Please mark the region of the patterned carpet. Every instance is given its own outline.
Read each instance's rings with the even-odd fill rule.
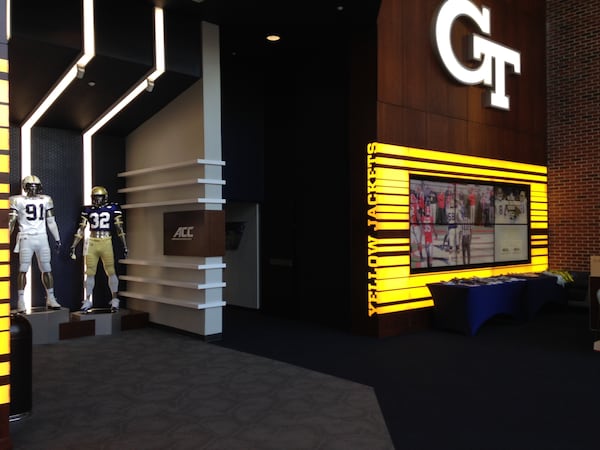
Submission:
[[[103,449],[128,450],[205,449],[242,450],[277,449],[372,450],[394,448],[373,389],[368,386],[281,362],[209,344],[197,338],[154,327],[149,327],[107,336],[86,337],[33,346],[33,385],[31,415],[11,423],[11,439],[15,450],[88,450]]]

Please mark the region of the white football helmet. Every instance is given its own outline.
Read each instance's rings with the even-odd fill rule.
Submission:
[[[42,191],[42,185],[40,179],[34,175],[30,175],[25,177],[22,181],[22,188],[25,193],[29,196],[34,196],[40,194]]]

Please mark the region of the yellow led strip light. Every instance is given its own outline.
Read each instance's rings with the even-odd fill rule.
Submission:
[[[1,221],[0,232],[0,401],[2,416],[6,415],[7,421],[10,398],[10,319],[10,239],[8,227],[8,198],[10,194],[10,185],[9,178],[10,166],[9,161],[10,145],[9,132],[10,128],[9,117],[9,69],[7,36],[8,30],[0,37],[0,213],[5,219]],[[8,13],[6,3],[0,1],[4,14]],[[8,24],[6,16],[0,19]]]
[[[434,303],[426,284],[444,281],[457,277],[486,277],[498,275],[545,271],[548,266],[547,170],[545,166],[456,154],[377,143],[370,143],[367,148],[367,204],[368,312],[369,316],[432,307]],[[385,238],[384,233],[390,231],[406,231],[410,229],[409,206],[410,191],[409,182],[411,174],[452,178],[468,181],[483,181],[528,184],[530,188],[530,235],[531,263],[445,270],[439,272],[411,274],[410,265],[410,238]]]

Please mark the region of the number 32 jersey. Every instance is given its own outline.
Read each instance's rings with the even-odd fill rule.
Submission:
[[[20,195],[10,196],[10,209],[16,211],[19,225],[19,232],[25,234],[47,234],[46,227],[46,220],[47,212],[54,208],[53,202],[51,197],[47,195],[38,195],[31,197]]]
[[[115,221],[115,218],[122,215],[121,207],[116,203],[111,202],[97,207],[91,205],[87,205],[82,208],[81,214],[81,218],[87,221],[90,226],[90,231],[105,231],[110,232],[112,225]]]

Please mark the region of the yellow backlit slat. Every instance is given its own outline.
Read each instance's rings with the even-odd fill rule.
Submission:
[[[2,355],[6,355],[10,353],[10,332],[8,331],[1,331],[0,334],[0,354]]]
[[[0,102],[3,103],[8,103],[9,101],[9,85],[8,80],[4,80],[0,79]]]
[[[10,375],[10,363],[8,362],[1,362],[0,365],[0,376],[5,376]]]
[[[372,306],[370,308],[370,315],[377,314],[388,314],[396,312],[401,312],[411,310],[426,308],[430,308],[434,306],[433,299],[424,300],[408,303],[404,303],[392,305],[376,307]]]
[[[409,229],[409,225],[408,221],[406,222],[376,222],[376,224],[374,224],[375,230],[407,230]]]
[[[0,281],[0,298],[9,299],[10,297],[10,282],[8,281]]]
[[[0,149],[5,150],[9,150],[10,134],[8,129],[6,128],[0,128]]]

